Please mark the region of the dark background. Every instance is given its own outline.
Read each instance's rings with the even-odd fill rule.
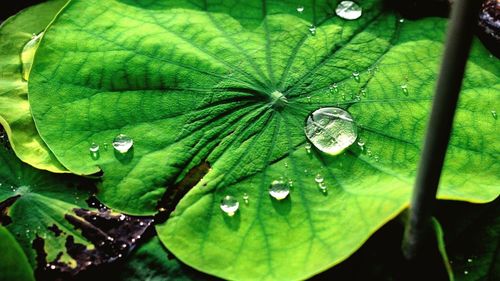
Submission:
[[[19,11],[25,8],[38,3],[45,2],[42,0],[3,0],[0,7],[0,21],[2,22],[6,19],[12,15],[16,14]]]

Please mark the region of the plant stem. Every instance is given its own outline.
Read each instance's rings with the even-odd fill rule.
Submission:
[[[451,132],[453,120],[467,60],[472,40],[481,1],[477,0],[457,0],[452,7],[451,19],[448,27],[446,43],[431,113],[419,166],[411,203],[409,219],[405,231],[403,246],[403,253],[406,259],[414,260],[425,252],[427,241],[432,238],[431,234],[431,217],[433,208],[435,204],[438,185]]]

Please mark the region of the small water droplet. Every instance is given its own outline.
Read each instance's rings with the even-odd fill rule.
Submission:
[[[362,14],[362,9],[359,5],[352,1],[341,1],[337,6],[335,11],[336,15],[344,19],[349,20],[354,20],[359,18]]]
[[[244,193],[243,196],[244,203],[248,205],[249,203],[249,195],[246,193]]]
[[[311,103],[311,96],[307,96],[307,101],[310,105]]]
[[[315,178],[315,180],[318,184],[324,182],[324,179],[322,175],[318,173]]]
[[[366,88],[361,88],[360,92],[361,96],[366,97],[367,93],[367,92]]]
[[[331,107],[324,108],[321,108],[311,113],[307,119],[306,123],[305,132],[306,136],[313,145],[321,151],[331,155],[335,155],[339,154],[355,142],[357,137],[357,127],[351,115],[343,109]]]
[[[365,142],[364,140],[360,139],[359,138],[357,143],[361,150],[364,150]]]
[[[289,194],[290,193],[290,189],[288,185],[281,179],[279,180],[274,180],[271,184],[269,191],[270,196],[271,196],[276,199],[279,200],[285,199]]]
[[[116,150],[121,153],[127,153],[129,150],[133,145],[133,139],[123,134],[118,134],[114,139],[112,144],[115,150]]]
[[[469,259],[468,257],[467,262],[471,263],[473,261],[470,257]]]
[[[329,86],[330,92],[334,93],[338,93],[338,85],[335,83],[334,83]]]
[[[291,179],[289,179],[288,182],[289,187],[293,187],[293,180]]]
[[[360,73],[356,71],[355,70],[352,74],[353,77],[355,81],[359,83],[360,81]]]
[[[315,34],[316,36],[316,26],[312,25],[309,27],[309,30],[310,34],[314,36]]]
[[[312,147],[311,143],[307,142],[304,146],[304,149],[305,147],[307,153],[309,154],[311,153],[311,149]]]
[[[234,216],[234,215],[239,208],[239,203],[237,199],[232,196],[228,195],[225,195],[221,201],[220,206],[221,210],[227,214],[229,216]]]
[[[322,182],[318,183],[318,186],[320,190],[324,193],[327,192],[327,186],[325,182]]]
[[[288,163],[286,161],[284,164],[285,169],[286,168],[288,168]]]
[[[402,19],[401,17],[399,20],[400,23],[403,23],[404,21],[403,17]]]
[[[125,218],[125,215],[121,214],[119,217],[120,222],[121,221],[125,220],[126,216]]]
[[[54,270],[56,267],[55,265],[50,265],[50,269]]]
[[[303,13],[304,9],[304,6],[298,6],[300,7],[296,7],[298,8],[296,9],[298,13]]]
[[[498,117],[497,112],[494,110],[492,110],[491,113],[492,117],[496,120]]]
[[[379,157],[378,155],[374,155],[374,159],[377,163],[378,162],[380,158]]]
[[[466,269],[464,272],[465,276],[466,275],[469,273]]]
[[[408,90],[407,85],[408,84],[404,83],[400,85],[400,87],[404,95],[408,96]]]
[[[34,57],[36,50],[42,36],[43,36],[43,32],[42,32],[37,35],[33,34],[30,40],[25,45],[21,53],[22,71],[22,78],[26,81],[28,81],[29,75],[31,70]]]

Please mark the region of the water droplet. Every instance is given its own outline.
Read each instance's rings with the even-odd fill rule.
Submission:
[[[125,218],[125,215],[121,214],[119,217],[120,222],[121,221],[125,220],[126,216]]]
[[[22,71],[22,78],[26,81],[28,81],[29,75],[31,70],[34,57],[38,44],[39,43],[42,36],[43,36],[43,32],[42,32],[37,35],[35,34],[34,33],[30,40],[25,45],[21,53]]]
[[[244,193],[243,196],[244,203],[248,205],[249,203],[249,195],[246,193]]]
[[[469,259],[468,257],[467,262],[471,263],[473,261],[470,257]]]
[[[359,83],[360,81],[360,73],[356,71],[355,70],[352,74],[353,77],[355,81]]]
[[[347,20],[354,20],[359,18],[362,14],[362,9],[359,5],[352,1],[341,1],[337,6],[335,11],[337,16]]]
[[[466,275],[469,273],[466,269],[464,272],[465,276]]]
[[[374,155],[374,159],[377,163],[378,162],[380,158],[379,157],[378,155]]]
[[[339,154],[355,142],[357,137],[357,127],[351,115],[343,109],[331,107],[324,108],[321,108],[311,113],[307,119],[306,123],[305,132],[306,136],[313,145],[321,151],[331,155],[335,155]]]
[[[289,187],[292,187],[293,185],[293,180],[291,179],[289,179],[288,182]]]
[[[318,173],[315,178],[315,180],[318,184],[324,182],[324,179],[322,175]]]
[[[310,34],[314,36],[315,34],[316,36],[316,27],[313,25],[312,24],[309,28],[309,30]]]
[[[311,96],[307,96],[307,100],[310,105],[311,103]]]
[[[359,138],[357,143],[361,150],[364,150],[365,142],[364,140],[360,139]]]
[[[286,161],[284,164],[285,169],[286,168],[288,168],[288,163]]]
[[[296,9],[298,13],[302,13],[304,10],[304,6],[298,6],[300,7],[296,7],[298,8]]]
[[[319,185],[318,186],[320,190],[324,193],[327,192],[327,184],[326,186],[325,182],[321,182],[317,184]]]
[[[114,139],[112,144],[115,150],[116,149],[118,152],[123,153],[127,153],[129,150],[133,145],[133,139],[123,134],[118,134]]]
[[[360,92],[361,96],[366,97],[367,93],[367,92],[366,88],[361,88]]]
[[[498,113],[494,110],[491,111],[492,117],[496,120],[498,118],[497,114]]]
[[[404,21],[403,17],[402,19],[401,17],[399,20],[400,23],[403,23]]]
[[[304,149],[305,147],[307,153],[309,154],[311,153],[311,149],[312,147],[311,143],[307,142],[304,146]]]
[[[400,87],[404,95],[408,96],[408,90],[407,85],[408,84],[404,83],[400,85]]]
[[[290,191],[289,186],[281,179],[279,180],[274,180],[271,184],[269,191],[270,196],[278,200],[281,200],[285,198],[289,195]]]
[[[237,199],[232,196],[228,195],[226,195],[221,201],[220,206],[221,210],[227,214],[229,216],[234,216],[235,212],[237,211],[239,207],[239,203]]]
[[[55,265],[50,265],[50,269],[54,270],[56,267]]]
[[[94,143],[92,143],[89,149],[90,152],[93,153],[98,153],[100,148],[98,144]]]
[[[330,92],[334,93],[338,93],[338,85],[335,83],[334,83],[329,86]]]

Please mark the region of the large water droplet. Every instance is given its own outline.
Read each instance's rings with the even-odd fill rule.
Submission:
[[[32,66],[32,64],[37,47],[40,40],[43,35],[43,31],[37,35],[33,33],[31,40],[26,43],[21,53],[22,71],[22,78],[26,81],[28,81],[29,76]]]
[[[222,211],[226,213],[229,216],[233,216],[238,209],[239,207],[239,203],[237,199],[232,196],[228,195],[226,195],[221,201],[220,207]]]
[[[296,7],[298,8],[296,9],[298,13],[302,13],[304,10],[304,6],[298,6],[300,7]]]
[[[123,153],[127,153],[129,150],[133,145],[133,139],[123,134],[118,134],[114,139],[112,144],[115,150],[116,149],[118,152]]]
[[[290,187],[286,184],[284,180],[280,179],[281,180],[274,180],[271,184],[269,191],[270,196],[278,200],[281,200],[285,198],[289,195],[290,191]]]
[[[331,107],[326,108],[321,108],[311,113],[307,119],[305,129],[306,136],[316,148],[323,152],[333,155],[337,155],[355,142],[357,137],[357,127],[351,115],[343,109]]]
[[[354,20],[359,18],[362,14],[362,9],[359,5],[352,1],[341,1],[337,6],[335,11],[337,16],[347,20]]]

